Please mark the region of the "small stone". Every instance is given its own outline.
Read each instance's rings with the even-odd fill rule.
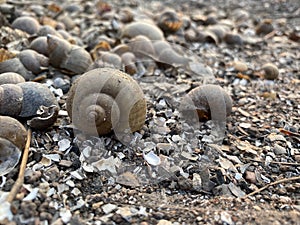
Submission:
[[[136,187],[140,186],[140,184],[137,178],[133,173],[129,172],[126,172],[122,174],[117,177],[116,182],[123,185],[131,187]]]
[[[101,207],[103,211],[105,214],[109,214],[110,213],[116,209],[117,209],[117,205],[112,204],[108,203],[109,204],[106,204],[102,206]]]
[[[68,168],[72,166],[72,162],[67,160],[60,160],[59,165],[65,167],[67,167]]]
[[[283,147],[277,144],[275,144],[274,147],[274,153],[277,155],[283,154],[287,154],[287,152],[286,148]]]

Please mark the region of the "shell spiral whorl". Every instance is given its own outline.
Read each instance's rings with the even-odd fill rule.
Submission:
[[[127,74],[116,69],[108,68],[99,68],[90,71],[84,74],[79,78],[75,82],[70,90],[67,102],[67,110],[75,127],[84,132],[93,135],[104,135],[110,133],[113,129],[116,133],[129,132],[133,132],[141,129],[145,121],[146,115],[146,102],[142,91],[137,83]]]

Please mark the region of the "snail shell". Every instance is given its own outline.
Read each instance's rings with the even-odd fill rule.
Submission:
[[[20,59],[16,57],[16,58],[9,59],[4,61],[0,63],[0,73],[10,72],[14,72],[19,74],[23,76],[26,79],[24,80],[29,80],[34,78],[35,77],[32,73],[31,71],[27,70],[20,60]]]
[[[23,149],[25,145],[26,141],[27,133],[25,127],[17,120],[11,117],[7,116],[0,116],[0,137],[10,141],[12,143],[20,149]]]
[[[154,50],[155,48],[155,53],[157,60],[158,61],[166,64],[175,66],[178,65],[186,65],[189,61],[189,59],[178,53],[177,53],[167,41],[157,41],[153,44]]]
[[[193,89],[183,99],[182,110],[184,114],[188,119],[196,110],[197,116],[198,114],[199,121],[203,122],[212,119],[212,113],[215,115],[222,114],[226,109],[226,116],[229,116],[232,110],[232,102],[231,98],[224,89],[223,89],[218,85],[207,84],[209,85],[203,85]],[[225,109],[217,105],[219,100],[225,102]]]
[[[265,35],[272,32],[274,29],[273,25],[272,24],[272,20],[268,19],[264,20],[261,24],[259,24],[256,29],[256,34],[259,35]]]
[[[125,68],[125,72],[131,75],[135,74],[136,72],[137,74],[137,68],[135,64],[136,62],[136,58],[134,54],[130,52],[127,52],[123,53],[121,57],[122,61],[123,65],[124,63]]]
[[[31,42],[29,46],[29,48],[36,51],[37,52],[46,56],[48,56],[48,48],[47,37],[45,36],[41,36],[43,37],[38,37]]]
[[[56,99],[48,87],[42,84],[34,82],[23,82],[25,83],[13,84],[6,84],[0,85],[0,114],[14,117],[23,118],[31,118],[36,116],[40,117],[39,111],[41,107],[49,107],[56,106],[58,109],[58,104]],[[32,127],[38,129],[40,127]],[[47,116],[46,114],[42,116]],[[57,119],[57,115],[52,115],[56,116]]]
[[[12,26],[12,28],[18,29],[27,32],[29,34],[33,34],[37,33],[40,27],[40,25],[38,21],[35,18],[27,16],[22,16],[13,21]]]
[[[84,132],[93,135],[102,135],[110,133],[113,129],[116,132],[133,132],[141,129],[145,121],[146,115],[146,102],[142,91],[137,82],[125,73],[116,69],[108,68],[99,68],[94,70],[89,71],[76,80],[69,92],[69,96],[67,100],[67,111],[72,120],[75,127]]]
[[[122,31],[121,37],[127,37],[131,38],[135,37],[139,35],[142,35],[147,37],[151,40],[163,40],[164,38],[163,32],[155,25],[150,23],[144,22],[133,22],[127,25],[126,25]]]
[[[48,35],[47,37],[48,42],[49,58],[49,62],[55,67],[56,67],[68,70],[77,74],[84,73],[88,68],[92,62],[92,60],[90,54],[83,48],[76,45],[72,45],[67,41],[57,37],[56,36]]]
[[[20,60],[25,67],[27,69],[35,74],[38,74],[43,71],[44,67],[47,67],[49,63],[49,61],[47,57],[43,55],[38,53],[35,51],[30,49],[26,49],[26,50],[21,51],[19,55],[17,56],[21,59]]]
[[[166,10],[160,15],[158,21],[158,25],[163,31],[168,32],[175,32],[179,30],[182,26],[183,22],[182,21],[174,10]]]
[[[8,72],[0,74],[0,85],[5,84],[15,84],[25,82],[25,80],[20,74],[12,72]]]
[[[4,175],[10,172],[15,166],[18,162],[21,155],[21,151],[25,146],[26,141],[27,137],[26,130],[22,124],[17,120],[7,116],[0,116],[0,176]]]
[[[145,58],[151,57],[151,58],[155,56],[155,52],[152,41],[146,36],[140,35],[137,36],[131,39],[131,41],[127,44],[130,48],[130,51],[138,58]]]
[[[269,80],[273,80],[277,79],[279,74],[279,70],[278,70],[277,66],[271,63],[267,63],[262,66],[263,74],[264,78]]]

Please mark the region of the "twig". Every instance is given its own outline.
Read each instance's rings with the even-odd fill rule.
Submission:
[[[291,181],[300,180],[300,176],[295,176],[297,177],[286,178],[279,180],[276,181],[268,184],[259,189],[256,190],[242,197],[242,199],[244,199],[248,197],[256,194],[266,189],[271,186],[277,185],[278,184],[287,182]]]
[[[24,176],[27,163],[29,151],[29,149],[31,141],[31,130],[29,127],[27,134],[27,140],[23,153],[22,161],[21,163],[18,177],[11,190],[7,197],[7,202],[11,203],[15,197],[19,190],[23,184],[24,180]]]
[[[269,162],[267,163],[274,164],[286,165],[291,166],[300,166],[300,163],[284,162],[270,161],[272,162]],[[249,158],[245,158],[243,159],[248,160],[256,162],[265,163],[265,161],[256,159]]]

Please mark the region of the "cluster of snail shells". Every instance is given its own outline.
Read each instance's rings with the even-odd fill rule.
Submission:
[[[110,133],[113,130],[120,133],[122,132],[129,133],[140,130],[145,123],[146,113],[146,102],[143,92],[135,80],[125,73],[119,70],[111,68],[100,68],[89,71],[84,74],[74,82],[69,92],[67,102],[67,111],[75,127],[88,134],[95,135],[102,135]]]
[[[50,126],[55,122],[58,115],[58,103],[55,97],[48,87],[40,83],[32,82],[24,82],[24,79],[21,75],[11,72],[0,74],[0,115],[9,116],[22,119],[33,119],[32,127],[38,129],[42,129],[46,128]],[[41,115],[45,118],[41,118],[39,112],[41,109],[45,109],[46,106],[52,109],[56,108],[52,113],[52,115]],[[37,118],[44,121],[40,123],[35,123]],[[51,116],[51,118],[47,118],[47,116]]]

